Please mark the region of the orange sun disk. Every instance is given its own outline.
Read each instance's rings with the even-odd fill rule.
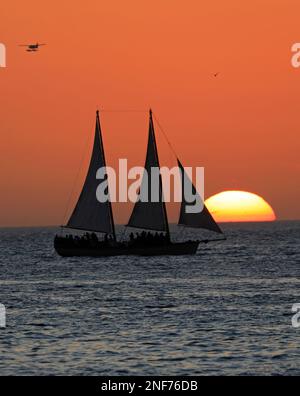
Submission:
[[[239,191],[236,190],[232,191],[224,191],[212,196],[205,201],[207,207],[217,222],[245,222],[274,221],[276,217],[273,209],[263,198],[256,194],[244,191]]]

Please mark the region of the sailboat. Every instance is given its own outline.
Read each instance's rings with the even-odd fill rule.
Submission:
[[[85,181],[77,203],[67,223],[62,229],[78,230],[85,231],[85,235],[81,237],[70,235],[56,235],[54,242],[55,249],[58,254],[65,257],[76,256],[90,256],[94,257],[128,255],[156,256],[161,255],[184,255],[195,254],[201,241],[197,240],[190,240],[182,242],[172,242],[170,234],[169,225],[166,207],[163,197],[162,177],[159,173],[159,199],[152,203],[150,198],[147,202],[137,199],[126,227],[144,230],[136,239],[131,232],[130,241],[118,241],[115,229],[112,207],[110,200],[99,202],[96,198],[96,192],[99,182],[96,178],[96,172],[101,167],[106,168],[105,154],[100,123],[99,112],[97,110],[94,143],[90,163]],[[205,205],[203,203],[203,210],[198,213],[187,213],[186,208],[189,203],[185,199],[185,194],[182,194],[182,199],[178,225],[189,227],[206,229],[223,235],[222,231]],[[150,109],[148,140],[146,157],[144,169],[150,174],[152,166],[160,169],[152,112]],[[197,194],[196,189],[186,174],[181,162],[177,159],[178,166],[180,170],[182,189],[184,178],[190,182],[193,194]],[[151,182],[143,175],[141,185],[148,182],[148,193],[151,197]],[[95,233],[104,234],[104,239],[100,241]]]

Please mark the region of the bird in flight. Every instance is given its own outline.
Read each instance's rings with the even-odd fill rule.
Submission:
[[[35,43],[37,44],[30,44],[20,45],[18,46],[27,47],[26,51],[29,52],[34,52],[38,51],[39,47],[42,46],[47,45],[45,44]]]
[[[221,73],[219,72],[215,73],[214,72],[214,77],[216,77]]]

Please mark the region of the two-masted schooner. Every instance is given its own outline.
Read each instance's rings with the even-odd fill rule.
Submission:
[[[136,238],[132,237],[127,241],[117,241],[111,201],[99,202],[96,197],[96,190],[99,182],[96,178],[96,173],[99,168],[106,167],[106,163],[99,116],[99,111],[97,111],[93,150],[88,171],[80,196],[68,222],[63,228],[86,231],[85,236],[81,237],[70,235],[56,235],[54,242],[54,248],[60,256],[90,256],[99,257],[103,256],[134,255],[152,256],[157,255],[180,255],[195,254],[201,240],[191,240],[183,242],[172,242],[171,238],[165,202],[163,198],[163,190],[161,174],[159,177],[159,198],[156,202],[137,200],[126,226],[145,230]],[[202,228],[222,234],[222,230],[215,221],[205,205],[200,213],[187,213],[185,196],[183,193],[178,224],[187,227]],[[150,109],[148,141],[145,165],[144,170],[150,173],[152,167],[160,168],[153,121],[152,112]],[[181,175],[182,187],[184,178],[187,176],[181,163],[177,157],[177,161]],[[99,240],[96,233],[104,233],[104,239]],[[193,194],[196,195],[196,188],[192,185]],[[149,198],[151,195],[151,187],[149,183]]]

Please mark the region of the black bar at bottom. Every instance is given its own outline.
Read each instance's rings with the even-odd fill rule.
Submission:
[[[286,378],[282,377],[211,377],[189,376],[120,376],[66,377],[1,377],[1,386],[8,386],[10,393],[18,389],[22,391],[22,394],[27,393],[40,395],[45,391],[55,394],[60,393],[67,387],[68,394],[98,395],[115,394],[133,395],[156,392],[164,393],[175,392],[178,394],[189,392],[207,394],[221,389],[222,393],[227,390],[240,395],[242,390],[257,392],[261,385],[267,385],[269,390],[271,386],[276,386],[277,391],[286,391]],[[289,377],[289,381],[298,381],[298,377]]]

